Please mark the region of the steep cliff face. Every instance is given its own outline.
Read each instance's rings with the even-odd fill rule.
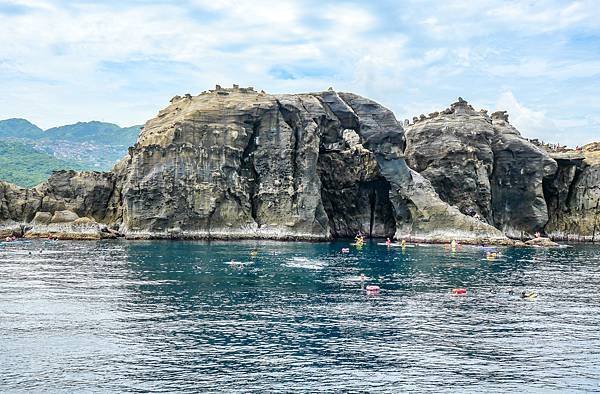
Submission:
[[[552,155],[558,164],[558,170],[553,179],[544,182],[544,189],[549,208],[550,215],[549,220],[545,228],[546,233],[553,238],[559,240],[590,241],[598,241],[600,237],[600,143],[594,143],[585,146],[582,152],[557,153]]]
[[[492,122],[495,133],[495,137],[492,144],[494,155],[494,169],[491,177],[492,193],[492,207],[494,218],[494,225],[499,228],[506,234],[514,238],[528,237],[539,231],[543,232],[544,227],[548,220],[548,212],[543,190],[543,180],[553,177],[557,169],[557,164],[546,152],[522,138],[519,132],[508,123],[508,115],[503,112],[492,113]]]
[[[340,148],[323,149],[320,154],[318,164],[319,175],[322,185],[321,197],[330,223],[331,232],[334,237],[352,237],[359,232],[375,237],[393,237],[395,233],[394,209],[389,198],[390,185],[381,175],[373,154],[360,143],[360,138],[354,130],[346,129],[343,134],[343,141]]]
[[[430,181],[437,192],[444,201],[456,206],[464,213],[478,216],[511,237],[526,237],[542,230],[548,219],[547,209],[542,186],[544,178],[551,178],[555,173],[557,166],[547,153],[522,138],[517,130],[509,124],[507,114],[499,112],[489,117],[485,111],[476,111],[465,101],[460,99],[449,108],[440,113],[433,113],[428,117],[415,118],[413,124],[407,127],[406,137],[407,141],[406,154],[409,165]]]
[[[489,118],[484,113],[476,112],[465,102],[461,100],[453,104],[449,110],[441,114],[433,114],[430,118],[416,122],[408,127],[406,135],[407,147],[405,152],[409,166],[429,180],[442,199],[452,205],[456,206],[464,213],[476,213],[488,222],[493,223],[491,204],[491,190],[490,179],[494,165],[494,155],[492,149],[492,144],[495,134]]]
[[[382,176],[390,185],[389,197],[394,211],[396,226],[396,238],[407,238],[446,241],[450,239],[503,239],[502,233],[485,223],[463,214],[456,208],[442,201],[430,182],[407,165],[403,151],[405,146],[405,136],[402,128],[391,112],[371,100],[349,93],[340,93],[341,97],[357,115],[359,120],[359,131],[365,147],[373,153]]]
[[[322,139],[335,140],[341,132],[340,122],[315,95],[289,95],[273,96],[247,89],[217,89],[195,97],[175,98],[172,104],[147,124],[138,143],[130,152],[131,156],[123,186],[123,220],[122,231],[131,236],[248,237],[323,239],[330,237],[329,221],[321,199],[321,181],[316,169]]]
[[[465,238],[487,237],[500,238],[501,234],[492,228],[466,217],[440,200],[431,187],[422,195],[423,186],[417,186],[403,158],[404,131],[391,112],[374,102],[352,94],[338,94],[333,91],[312,94],[271,95],[237,87],[233,89],[218,88],[195,97],[176,97],[168,107],[146,125],[136,146],[131,149],[120,193],[122,197],[122,231],[130,237],[246,237],[322,239],[352,235],[359,231],[372,236],[425,236],[434,229],[442,236],[458,229]]]
[[[106,237],[115,229],[129,237],[323,239],[352,236],[358,231],[373,236],[445,241],[451,239],[503,239],[504,235],[521,238],[543,230],[555,238],[591,240],[598,238],[600,202],[600,151],[596,145],[587,146],[583,152],[552,156],[522,138],[502,111],[488,116],[485,111],[476,111],[462,99],[442,112],[420,117],[404,129],[387,109],[370,100],[350,93],[325,92],[289,95],[271,95],[245,88],[217,89],[195,96],[174,97],[171,104],[146,124],[136,145],[129,150],[129,155],[108,173],[62,171],[32,190],[0,182],[0,234],[82,234],[82,238]]]

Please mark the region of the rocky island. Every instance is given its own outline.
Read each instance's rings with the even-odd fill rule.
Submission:
[[[359,231],[370,236],[438,242],[454,239],[466,242],[510,243],[510,239],[531,239],[537,231],[556,239],[593,241],[599,239],[600,215],[600,144],[590,144],[580,151],[552,153],[521,137],[504,112],[477,111],[462,99],[443,111],[399,123],[391,111],[373,101],[357,95],[329,90],[317,93],[273,95],[234,85],[233,89],[217,87],[196,96],[175,96],[169,105],[145,124],[135,145],[110,172],[59,171],[37,187],[26,189],[0,181],[0,235],[89,239],[123,236],[130,238],[221,239],[258,238],[268,239],[321,240],[353,236]]]

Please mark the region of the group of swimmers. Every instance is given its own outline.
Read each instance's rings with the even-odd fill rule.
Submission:
[[[530,291],[522,291],[519,296],[522,299],[527,299],[531,300],[535,299],[539,296],[536,292]],[[456,288],[452,289],[451,294],[457,296],[463,296],[467,295],[467,289],[465,288]],[[515,291],[511,289],[511,290],[508,291],[508,295],[513,296],[515,295]],[[469,291],[472,292],[470,293],[477,294],[477,290],[474,289]],[[496,293],[495,290],[492,290],[492,293]]]
[[[379,294],[380,290],[380,287],[375,285],[364,286],[365,279],[365,275],[361,273],[361,288],[367,291],[367,294]],[[538,295],[536,292],[530,291],[524,291],[520,294],[520,298],[525,299],[536,299]],[[496,251],[486,251],[486,259],[493,260],[498,257],[502,256],[500,252]],[[361,248],[364,244],[364,237],[360,231],[355,238],[355,245]],[[455,240],[453,240],[445,246],[448,247],[454,252],[462,246]],[[467,289],[463,288],[456,288],[451,290],[453,295],[467,295]],[[385,246],[390,247],[394,245],[394,244],[390,238],[386,238]],[[400,246],[404,249],[407,244],[405,239],[401,239]],[[342,248],[343,253],[349,253],[349,248]],[[509,290],[508,295],[514,295],[515,294],[513,290]],[[476,290],[472,290],[473,293],[476,293]],[[485,248],[485,245],[481,246]]]

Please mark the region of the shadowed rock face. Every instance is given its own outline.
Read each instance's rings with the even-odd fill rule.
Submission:
[[[429,180],[442,199],[452,205],[456,206],[464,213],[476,213],[489,223],[493,223],[492,216],[492,201],[490,179],[494,165],[494,154],[492,150],[492,143],[495,135],[490,119],[482,113],[476,112],[467,104],[459,101],[452,106],[450,113],[434,116],[424,121],[420,121],[408,127],[406,136],[407,142],[406,154],[408,165]]]
[[[558,170],[552,180],[545,182],[544,187],[549,207],[550,217],[545,229],[546,233],[553,238],[559,240],[590,241],[598,241],[600,237],[600,144],[592,143],[584,147],[582,152],[574,154],[559,154],[553,155],[558,164]]]
[[[372,101],[350,93],[340,93],[341,98],[353,109],[359,119],[359,132],[366,148],[373,153],[382,177],[390,183],[389,197],[395,213],[396,231],[396,238],[408,237],[418,239],[445,241],[449,239],[502,238],[502,234],[491,226],[473,218],[462,214],[458,209],[441,200],[430,182],[407,165],[403,151],[405,144],[405,139],[403,130],[390,111]]]
[[[546,152],[522,138],[517,130],[508,123],[508,116],[504,113],[494,113],[492,117],[492,122],[495,133],[495,137],[492,144],[494,155],[494,170],[491,177],[492,193],[492,207],[494,218],[494,225],[499,228],[506,234],[513,237],[531,236],[538,231],[542,232],[548,220],[548,213],[543,191],[543,182],[545,178],[552,178],[557,170],[557,164]]]
[[[463,213],[476,214],[511,237],[531,236],[537,231],[542,231],[549,218],[542,185],[544,179],[553,177],[557,166],[547,153],[521,137],[518,131],[508,123],[507,115],[501,112],[495,113],[490,117],[483,111],[476,111],[460,98],[451,108],[418,121],[406,128],[407,147],[405,152],[409,165],[430,181],[443,200],[458,207]]]

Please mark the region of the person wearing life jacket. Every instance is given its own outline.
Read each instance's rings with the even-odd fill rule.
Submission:
[[[523,291],[520,296],[523,299],[532,299],[537,298],[538,294],[532,291]]]
[[[355,241],[357,245],[362,245],[364,243],[364,239],[362,234],[359,230],[355,238]]]

